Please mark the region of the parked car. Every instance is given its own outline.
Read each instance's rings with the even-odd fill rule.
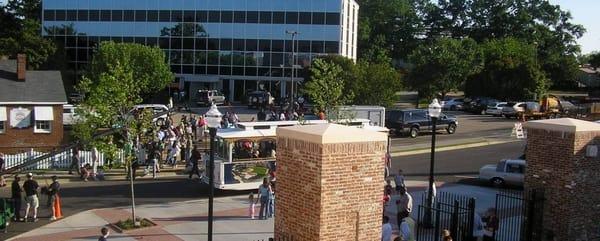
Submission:
[[[445,110],[462,110],[464,107],[464,99],[460,98],[452,98],[445,101],[442,101],[442,108]]]
[[[271,96],[270,92],[264,91],[255,91],[248,93],[248,108],[265,108],[273,104],[274,102],[274,97]]]
[[[479,172],[479,179],[490,182],[494,186],[500,187],[506,184],[518,185],[522,186],[524,181],[524,177],[526,166],[526,161],[522,159],[504,159],[497,163],[499,164],[486,165],[481,168]]]
[[[213,103],[216,105],[221,105],[225,103],[225,97],[223,94],[216,90],[199,90],[196,94],[196,102],[198,106],[209,106]]]
[[[470,102],[469,100],[465,105],[464,109],[468,112],[472,113],[477,114],[485,115],[486,113],[487,108],[489,104],[499,102],[499,100],[487,97],[480,97],[476,98],[472,98]]]
[[[494,116],[501,116],[502,114],[502,110],[507,104],[507,102],[495,102],[489,104],[486,110],[486,114]]]
[[[522,112],[526,109],[524,108],[528,105],[524,102],[508,102],[503,108],[501,114],[503,116],[507,118],[516,117],[518,112]]]
[[[397,135],[408,134],[411,138],[416,138],[420,132],[428,131],[432,131],[432,123],[427,111],[423,109],[412,109],[408,110],[394,110],[386,111],[385,116],[386,117],[385,126]],[[437,121],[437,130],[445,130],[449,134],[455,133],[458,123],[456,117],[442,114]]]
[[[153,122],[164,123],[164,122],[168,116],[169,109],[166,105],[158,104],[142,104],[140,105],[136,105],[132,111],[143,111],[147,109],[149,109],[153,111],[151,112],[155,115],[159,113],[163,113],[163,114],[155,118],[153,118]]]

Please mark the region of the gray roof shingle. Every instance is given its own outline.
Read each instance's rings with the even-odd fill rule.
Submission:
[[[17,81],[16,68],[16,60],[0,60],[0,103],[25,102],[67,102],[66,95],[60,71],[27,71],[25,81]]]

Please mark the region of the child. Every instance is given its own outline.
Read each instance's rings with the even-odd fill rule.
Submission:
[[[250,202],[249,211],[249,215],[253,220],[255,217],[255,213],[256,199],[255,201],[253,193],[250,193],[249,198],[249,204]]]

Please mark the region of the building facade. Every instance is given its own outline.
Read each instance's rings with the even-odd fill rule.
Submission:
[[[175,74],[180,87],[193,97],[198,89],[221,89],[229,100],[241,101],[247,92],[254,90],[268,90],[276,97],[288,97],[292,89],[292,82],[296,85],[302,78],[296,77],[292,79],[292,68],[307,67],[314,58],[323,55],[334,54],[356,59],[356,44],[359,5],[353,0],[152,0],[43,0],[43,35],[63,43],[72,67],[80,70],[85,68],[98,43],[104,41],[127,42],[158,46],[165,52],[172,70]],[[294,61],[292,52],[296,53]]]
[[[26,55],[19,55],[18,60],[0,59],[0,153],[16,153],[28,151],[32,149],[39,151],[47,151],[61,146],[63,139],[63,105],[67,103],[66,96],[60,71],[26,71]]]

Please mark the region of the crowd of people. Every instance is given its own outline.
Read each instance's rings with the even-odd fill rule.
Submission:
[[[14,221],[19,222],[34,222],[38,221],[38,210],[40,202],[40,195],[42,194],[47,196],[47,200],[46,205],[50,212],[50,222],[62,218],[61,205],[59,191],[60,193],[60,185],[57,176],[51,176],[52,183],[43,187],[38,191],[40,187],[37,181],[34,180],[32,172],[26,175],[27,180],[20,184],[21,179],[19,175],[14,175],[14,179],[11,185],[11,198],[15,212]],[[21,215],[23,199],[25,202],[25,216]]]

